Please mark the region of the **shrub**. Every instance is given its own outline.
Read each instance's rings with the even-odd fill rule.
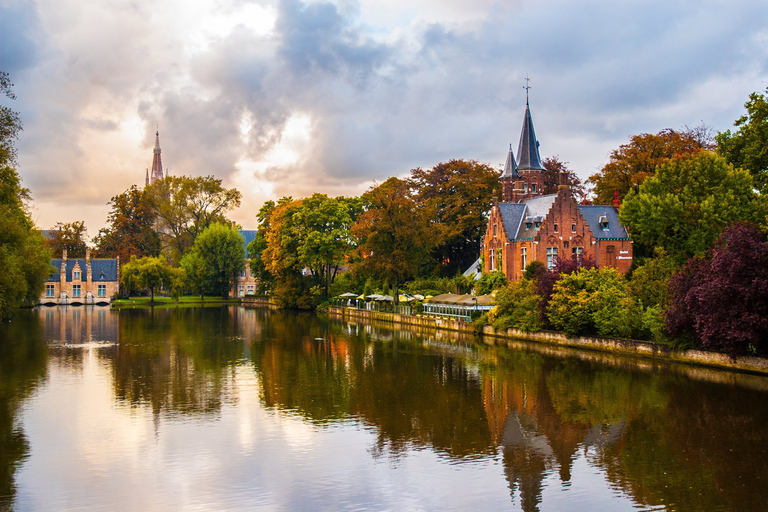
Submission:
[[[485,295],[490,293],[494,290],[502,288],[506,283],[506,278],[502,271],[495,270],[495,271],[488,273],[484,273],[476,282],[475,289],[477,295]]]

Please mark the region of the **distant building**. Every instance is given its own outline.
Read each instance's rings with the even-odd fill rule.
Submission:
[[[151,171],[147,169],[145,180],[145,186],[147,185],[154,184],[167,176],[167,171],[164,176],[163,170],[159,140],[159,129],[156,133],[156,139],[153,154],[153,159]]]
[[[558,258],[587,257],[593,258],[598,267],[613,267],[624,273],[628,272],[633,258],[632,244],[627,231],[619,222],[617,212],[620,205],[617,199],[614,205],[578,205],[569,187],[561,185],[556,194],[542,195],[545,169],[542,164],[528,101],[526,108],[516,161],[511,146],[500,179],[502,186],[502,201],[494,204],[489,217],[486,232],[482,240],[481,255],[484,272],[502,271],[509,280],[519,280],[526,266],[533,261],[541,261],[549,269],[553,268]]]
[[[238,233],[244,238],[244,246],[246,257],[246,261],[245,270],[241,272],[234,287],[233,294],[234,297],[242,297],[246,295],[254,295],[258,288],[259,280],[252,275],[249,263],[250,261],[250,256],[248,250],[248,245],[255,239],[257,232],[256,230],[238,230]]]
[[[72,304],[70,305],[109,303],[112,297],[118,293],[119,281],[119,259],[90,259],[90,249],[86,249],[86,259],[68,259],[66,248],[61,259],[54,259],[50,262],[57,270],[46,280],[44,292],[39,301],[40,304]]]

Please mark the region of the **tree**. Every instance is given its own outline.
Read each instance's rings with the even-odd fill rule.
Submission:
[[[270,225],[270,218],[274,210],[276,205],[274,201],[266,201],[262,206],[256,216],[258,221],[258,226],[256,235],[253,241],[248,245],[247,249],[249,257],[249,262],[252,275],[259,281],[259,292],[266,293],[272,286],[274,279],[270,272],[267,270],[264,258],[264,252],[267,247],[266,235]],[[282,199],[292,200],[292,198],[288,197]]]
[[[672,277],[669,285],[670,307],[666,314],[667,329],[673,337],[692,336],[696,343],[704,348],[724,351],[733,356],[743,354],[764,352],[768,338],[768,245],[765,234],[753,225],[742,223],[735,223],[726,229],[706,258],[692,258],[683,269]]]
[[[499,187],[499,173],[491,167],[473,160],[451,160],[436,165],[430,169],[413,168],[408,184],[413,190],[413,197],[418,208],[424,210],[423,218],[428,224],[428,228],[434,239],[434,246],[431,251],[432,261],[436,263],[440,274],[444,276],[453,276],[458,272],[466,270],[477,258],[478,248],[486,227],[487,215],[491,208],[494,190]]]
[[[154,229],[157,216],[148,191],[139,189],[134,184],[130,189],[112,198],[109,203],[113,207],[108,217],[108,226],[100,230],[94,241],[96,248],[95,255],[102,257],[119,257],[121,261],[127,262],[133,254],[139,258],[146,256],[157,256],[160,252],[160,238]]]
[[[561,277],[578,271],[583,268],[590,269],[597,267],[594,261],[591,257],[584,257],[580,258],[574,257],[570,258],[558,258],[552,270],[547,270],[543,264],[539,265],[538,262],[533,262],[526,267],[525,277],[529,279],[536,279],[536,293],[539,297],[540,319],[543,326],[549,325],[548,310],[550,301],[555,285]]]
[[[619,215],[622,224],[628,228],[636,244],[646,251],[654,247],[662,247],[676,262],[681,263],[694,256],[703,256],[707,248],[714,243],[725,226],[736,220],[759,222],[766,220],[763,200],[754,193],[752,179],[748,172],[734,168],[721,157],[709,151],[701,151],[691,155],[682,155],[669,160],[658,168],[657,173],[642,184],[638,192],[630,191],[623,203]]]
[[[649,177],[654,175],[657,167],[676,155],[695,153],[703,149],[709,150],[714,148],[708,127],[703,126],[681,131],[665,129],[655,134],[643,134],[631,136],[628,144],[621,145],[618,149],[611,152],[609,161],[598,174],[591,175],[587,182],[594,185],[595,204],[611,204],[615,191],[619,191],[619,197],[623,198],[632,190],[637,192],[641,184]]]
[[[577,202],[581,203],[586,197],[587,193],[583,183],[573,170],[568,167],[568,163],[560,161],[558,156],[545,158],[542,164],[546,170],[544,173],[544,184],[542,192],[544,195],[557,193],[560,184],[569,186]]]
[[[200,296],[202,302],[204,298],[206,291],[206,284],[207,286],[204,262],[199,252],[193,251],[188,251],[182,258],[180,262],[180,267],[184,270],[185,284],[188,289],[193,293]]]
[[[245,254],[243,237],[232,227],[214,222],[202,231],[196,239],[192,250],[198,253],[202,262],[203,271],[205,278],[205,288],[213,294],[226,299],[237,280],[238,275],[245,269]]]
[[[398,304],[399,286],[405,281],[415,276],[418,269],[432,248],[433,234],[424,218],[424,210],[417,207],[417,203],[407,182],[398,178],[392,177],[380,185],[372,187],[362,197],[364,210],[352,227],[352,234],[359,242],[360,261],[355,265],[357,271],[389,282],[394,288],[395,303]]]
[[[184,253],[194,242],[199,234],[213,223],[228,224],[226,213],[240,205],[241,193],[234,188],[226,189],[221,186],[221,180],[211,176],[203,177],[169,176],[147,187],[147,191],[151,196],[153,205],[159,221],[159,230],[161,238],[169,250],[174,261],[180,260]]]
[[[738,129],[734,134],[729,130],[718,133],[716,137],[718,152],[722,155],[735,167],[745,169],[751,173],[755,183],[764,192],[768,186],[768,87],[765,94],[752,93],[749,100],[744,104],[747,112],[733,123]]]
[[[75,221],[68,223],[57,222],[55,226],[49,231],[49,235],[46,242],[51,250],[53,254],[60,256],[65,248],[69,258],[85,258],[86,246],[85,238],[87,235],[87,229],[82,221]]]
[[[164,256],[137,258],[133,255],[129,262],[121,267],[121,283],[129,292],[136,287],[147,288],[150,292],[151,302],[154,302],[155,290],[162,286],[171,287],[173,274],[172,269]]]
[[[632,272],[628,288],[631,295],[640,302],[643,307],[651,307],[666,306],[668,302],[668,281],[678,268],[663,248],[657,246],[654,250],[654,257],[646,259],[644,263]]]
[[[44,287],[45,281],[55,269],[50,264],[51,255],[44,242],[43,236],[35,227],[30,217],[27,204],[30,199],[29,191],[21,185],[21,180],[13,164],[15,160],[14,142],[21,127],[19,115],[9,108],[0,105],[0,318],[8,317],[12,311],[23,305],[32,305],[37,302]],[[7,73],[0,72],[0,91],[11,99],[15,98]]]

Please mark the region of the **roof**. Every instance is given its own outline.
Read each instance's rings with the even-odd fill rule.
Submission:
[[[498,203],[498,206],[507,235],[508,239],[512,239],[516,237],[517,231],[524,214],[526,207],[525,203]]]
[[[95,282],[100,281],[117,281],[118,269],[117,259],[91,259],[92,280]],[[66,259],[66,282],[72,282],[72,272],[77,262],[81,269],[83,281],[85,281],[87,268],[85,259]],[[55,267],[56,271],[49,276],[47,282],[59,281],[62,264],[62,259],[51,259],[51,265]]]
[[[616,209],[612,206],[604,205],[578,205],[580,212],[596,239],[629,239],[628,233],[625,227],[621,225],[618,216]],[[607,222],[607,228],[601,227],[601,219]]]
[[[558,194],[551,194],[527,199],[519,203],[500,203],[499,207],[507,234],[508,240],[533,238],[540,227],[536,224],[542,222],[551,208]],[[530,227],[526,226],[530,223]]]
[[[539,152],[539,144],[536,138],[528,101],[526,104],[526,109],[524,117],[523,124],[518,150],[518,170],[545,170],[541,162],[541,158]]]
[[[238,230],[238,233],[243,237],[244,241],[244,249],[247,257],[249,257],[248,249],[248,245],[254,240],[257,234],[257,230]]]

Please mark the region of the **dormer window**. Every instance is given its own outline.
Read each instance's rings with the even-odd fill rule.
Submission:
[[[522,188],[523,192],[527,192],[527,183],[523,182],[522,184]]]
[[[609,229],[609,222],[606,216],[601,216],[598,220],[599,225],[602,230],[604,231],[608,231]]]
[[[539,221],[535,222],[535,226],[538,230],[539,226],[540,228],[541,222],[537,222]]]
[[[73,279],[77,280],[81,279],[81,272],[78,270],[74,270],[73,273]]]
[[[532,193],[536,193],[537,191],[537,185],[538,184],[535,183],[531,184],[531,191]]]
[[[532,223],[530,222],[526,222],[525,225],[525,229],[527,230],[531,229],[532,225]]]
[[[104,280],[105,279],[105,275],[103,271],[100,274],[100,280]]]

